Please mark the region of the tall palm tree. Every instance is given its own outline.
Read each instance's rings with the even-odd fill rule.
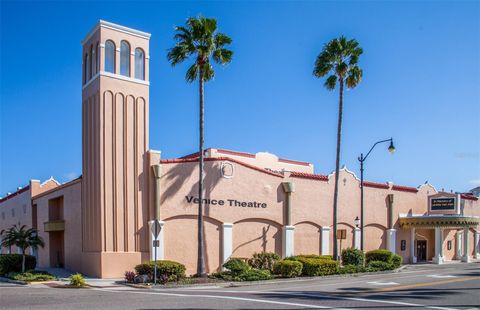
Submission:
[[[168,59],[173,67],[191,57],[195,60],[187,71],[185,77],[187,82],[192,83],[198,79],[199,83],[199,101],[200,105],[199,126],[199,183],[198,224],[198,246],[197,269],[197,276],[206,276],[203,227],[203,202],[204,150],[204,83],[209,80],[213,79],[215,73],[211,63],[211,59],[216,63],[223,65],[229,63],[232,59],[233,52],[225,47],[231,43],[232,39],[226,35],[217,31],[217,22],[215,19],[202,17],[194,18],[192,17],[187,19],[186,25],[174,27],[176,32],[174,36],[176,43],[174,47],[169,50],[168,55]]]
[[[42,238],[38,236],[38,233],[36,229],[32,228],[27,229],[25,224],[19,227],[18,228],[16,224],[6,231],[2,231],[2,235],[6,235],[2,239],[1,246],[8,247],[15,246],[21,249],[22,253],[22,272],[25,272],[25,254],[26,249],[30,247],[35,250],[39,247],[44,247],[44,242]]]
[[[329,90],[334,90],[339,84],[339,98],[338,121],[337,134],[336,157],[335,182],[333,208],[333,238],[334,242],[333,253],[334,260],[338,258],[337,239],[337,214],[338,186],[340,157],[341,135],[343,107],[343,97],[344,85],[348,88],[353,89],[360,83],[363,71],[358,65],[359,56],[364,52],[355,39],[348,40],[343,36],[332,40],[325,45],[322,51],[317,57],[313,72],[314,76],[320,78],[328,75],[325,81],[324,86]]]

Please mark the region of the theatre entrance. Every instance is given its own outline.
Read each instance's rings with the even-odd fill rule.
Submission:
[[[427,259],[427,241],[425,240],[418,240],[416,241],[417,245],[417,249],[416,254],[418,263],[419,262],[425,262]]]

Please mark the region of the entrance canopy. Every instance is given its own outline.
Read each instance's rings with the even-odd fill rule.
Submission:
[[[437,227],[448,228],[474,228],[480,224],[480,217],[476,216],[452,215],[403,215],[405,216],[400,215],[399,220],[399,226],[406,229],[411,228],[433,228]]]

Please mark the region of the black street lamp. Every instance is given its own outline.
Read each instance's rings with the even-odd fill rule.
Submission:
[[[360,163],[361,181],[361,208],[360,221],[361,241],[360,248],[363,252],[364,248],[364,189],[364,185],[363,174],[364,170],[363,165],[364,162],[367,158],[376,145],[381,143],[390,142],[390,144],[388,148],[388,150],[392,155],[395,151],[395,148],[393,144],[393,138],[389,138],[391,139],[382,140],[375,143],[364,157],[362,152],[361,155],[358,159]]]

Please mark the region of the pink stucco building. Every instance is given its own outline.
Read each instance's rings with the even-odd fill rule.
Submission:
[[[195,273],[197,238],[198,153],[175,159],[162,159],[160,152],[149,149],[149,44],[150,34],[100,20],[83,40],[83,66],[82,109],[83,146],[82,177],[61,185],[53,179],[43,182],[32,180],[29,185],[0,199],[0,230],[17,223],[37,228],[47,245],[36,253],[39,267],[60,267],[97,277],[119,277],[139,263],[152,258],[155,248],[158,259],[175,260],[186,264],[188,273]],[[331,254],[333,245],[332,228],[333,175],[315,174],[313,164],[278,157],[268,153],[253,154],[213,148],[206,150],[205,177],[205,228],[207,272],[216,272],[229,257],[250,257],[254,252],[269,251],[285,256],[297,254]],[[385,183],[366,182],[365,187],[364,250],[386,248],[402,256],[405,262],[431,261],[439,263],[450,260],[469,260],[480,257],[480,206],[477,198],[471,195],[439,192],[431,185],[425,184],[417,188]],[[341,247],[360,247],[361,232],[354,221],[360,214],[360,180],[351,172],[342,168],[340,175],[338,214],[338,229],[345,230],[346,239],[341,240]],[[150,227],[158,205],[161,230],[157,238],[153,237]],[[153,241],[158,241],[159,248],[152,247]],[[4,253],[10,249],[0,249]]]

